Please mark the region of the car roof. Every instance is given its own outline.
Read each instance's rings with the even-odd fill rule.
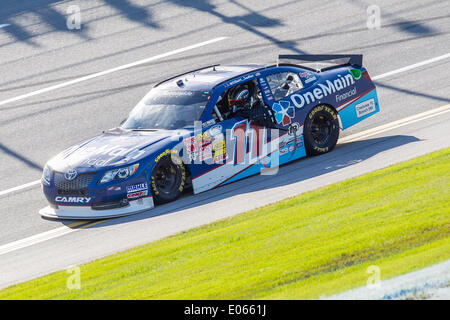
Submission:
[[[238,76],[271,66],[267,64],[245,64],[243,65],[217,65],[211,66],[181,74],[158,83],[155,87],[166,89],[175,89],[198,90],[210,90],[220,83],[234,78]]]

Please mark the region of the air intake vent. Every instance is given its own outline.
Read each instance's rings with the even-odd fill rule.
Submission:
[[[78,190],[86,188],[92,181],[96,175],[98,173],[91,173],[79,174],[74,180],[70,181],[66,180],[63,173],[57,172],[55,172],[54,177],[54,182],[57,189],[68,191],[71,190]]]

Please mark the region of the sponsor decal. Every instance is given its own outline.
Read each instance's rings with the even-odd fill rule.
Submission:
[[[228,156],[225,154],[221,155],[220,155],[213,158],[214,163],[217,164],[221,164],[228,159]]]
[[[196,136],[198,137],[192,136],[184,139],[183,142],[186,149],[187,155],[188,156],[190,161],[194,161],[194,160],[198,159],[199,155],[198,156],[200,148],[202,148],[202,142],[203,136],[201,133]]]
[[[303,82],[306,83],[308,83],[317,80],[316,76],[311,72],[306,71],[304,72],[300,72],[299,74],[302,79],[304,79]]]
[[[121,187],[119,186],[110,186],[112,187],[108,187],[107,190],[110,191],[121,191]]]
[[[146,191],[142,191],[130,193],[127,194],[127,199],[134,199],[139,198],[145,196],[147,196],[148,192],[148,190],[144,190]]]
[[[147,183],[143,182],[145,183],[141,183],[134,185],[128,186],[126,187],[127,193],[132,193],[144,190],[148,190],[148,186]]]
[[[226,87],[232,86],[241,82],[244,82],[252,79],[256,76],[253,74],[248,74],[250,75],[245,75],[238,78],[232,80],[225,84],[225,88]]]
[[[314,145],[313,149],[319,152],[323,153],[328,152],[329,148],[327,147],[324,148],[315,146]]]
[[[309,114],[309,118],[312,119],[317,112],[321,111],[325,111],[331,115],[334,119],[337,119],[337,116],[333,110],[327,106],[318,106],[314,108],[313,109]]]
[[[196,136],[196,143],[200,144],[203,145],[205,145],[211,143],[212,139],[211,135],[210,135],[209,131],[205,131],[204,133],[200,133]],[[191,141],[193,140],[191,138],[188,142],[188,144],[190,144],[195,143],[195,142]]]
[[[375,101],[373,98],[366,101],[360,103],[355,106],[356,114],[358,118],[362,117],[366,115],[376,111],[376,106]]]
[[[272,92],[271,91],[267,83],[263,77],[259,77],[261,78],[258,78],[259,83],[262,91],[267,100],[273,100]]]
[[[216,125],[209,129],[209,133],[211,136],[215,136],[221,134],[222,132],[222,126],[220,125]]]
[[[308,78],[314,75],[312,73],[308,71],[303,71],[305,72],[300,72],[299,74],[301,78]]]
[[[357,69],[350,69],[349,72],[353,77],[355,80],[359,80],[361,78],[362,74],[361,70]]]
[[[159,155],[158,156],[155,160],[155,162],[157,162],[163,157],[170,154],[177,154],[178,152],[174,150],[170,150],[168,149],[164,151],[164,152]],[[194,139],[195,142],[195,137],[192,137],[190,138]]]
[[[184,96],[192,96],[196,93],[194,91],[184,90],[162,90],[158,93],[161,95],[173,97]]]
[[[202,161],[207,160],[211,158],[212,158],[212,145],[210,144],[201,148],[201,159]]]
[[[295,114],[295,109],[294,107],[290,105],[289,101],[281,101],[273,104],[272,108],[275,113],[275,118],[278,124],[281,124],[285,126],[291,124],[291,119],[294,118]]]
[[[178,188],[181,193],[184,189],[186,178],[186,174],[185,169],[183,165],[181,165],[181,175],[182,177],[181,182],[179,188]],[[180,162],[181,164],[181,159]]]
[[[301,93],[295,93],[290,96],[291,101],[296,108],[301,108],[316,101],[324,98],[331,94],[338,92],[354,84],[355,80],[351,74],[347,74],[343,76],[339,75],[338,74],[338,78],[332,81],[326,79],[325,83],[320,83],[316,86],[308,91]],[[356,86],[351,90],[352,92],[354,88],[356,94]]]
[[[216,158],[225,154],[226,154],[226,147],[225,140],[223,140],[213,143],[212,147],[213,157]]]
[[[314,75],[313,77],[305,79],[304,82],[306,84],[317,80],[317,79]]]
[[[75,179],[77,175],[77,171],[74,169],[68,169],[64,174],[65,179],[69,181],[71,181]]]
[[[186,148],[187,155],[190,161],[196,161],[194,160],[204,161],[213,158],[214,156],[215,149],[218,149],[219,144],[217,143],[222,143],[223,140],[222,127],[221,125],[215,125],[215,126],[204,132],[197,135],[198,136],[185,138],[183,141]],[[213,144],[214,140],[217,142]]]
[[[124,157],[120,162],[127,162],[139,158],[145,154],[145,150],[135,149],[135,147],[127,148],[123,148],[116,145],[111,145],[105,144],[104,146],[98,147],[81,146],[77,145],[70,148],[64,151],[57,156],[60,158],[64,158],[70,155],[71,153],[76,152],[73,156],[74,156],[78,159],[80,159],[81,163],[90,166],[99,166],[99,167],[108,165],[112,162],[118,157]]]
[[[279,144],[280,155],[286,154],[286,153],[294,151],[297,147],[297,149],[303,147],[303,140],[302,136],[298,136],[300,137],[297,137],[296,141],[294,141],[294,137],[290,138],[286,141],[280,141]]]
[[[198,149],[198,147],[197,138],[193,136],[184,139],[183,142],[186,148],[188,153],[192,153],[197,151]]]
[[[57,196],[55,199],[56,202],[70,203],[81,204],[89,203],[92,198],[90,197],[80,197],[62,196]]]
[[[84,164],[94,167],[93,166],[101,167],[102,166],[106,166],[110,161],[110,159],[107,159],[95,158],[93,159],[87,159],[83,161],[83,165]]]
[[[352,89],[345,93],[344,94],[336,95],[336,102],[339,102],[348,99],[348,98],[353,96],[356,95],[357,91],[356,90],[356,86],[352,88]]]
[[[159,195],[159,192],[157,186],[156,188],[156,184],[154,176],[152,176],[151,179],[152,193],[156,195]]]
[[[216,122],[216,120],[215,119],[211,119],[205,122],[203,122],[202,127],[207,127],[215,124]]]
[[[124,156],[128,159],[135,159],[139,157],[145,153],[145,151],[137,149],[131,148],[126,148],[120,147],[116,145],[109,145],[107,144],[100,147],[82,147],[78,150],[78,154],[93,158],[95,156],[99,156],[103,155],[105,156],[109,156],[113,159],[117,157]]]

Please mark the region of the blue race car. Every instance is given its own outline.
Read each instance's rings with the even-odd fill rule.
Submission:
[[[119,126],[69,148],[48,161],[43,171],[42,180],[43,191],[50,205],[38,211],[45,217],[76,219],[91,219],[113,217],[131,214],[150,209],[155,205],[175,200],[186,190],[192,190],[194,195],[264,171],[273,172],[278,166],[309,155],[318,155],[331,151],[337,143],[340,128],[345,129],[379,112],[376,89],[367,71],[362,65],[362,55],[281,55],[276,64],[214,65],[176,76],[155,85]]]

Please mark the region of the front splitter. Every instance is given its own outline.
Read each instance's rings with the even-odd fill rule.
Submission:
[[[86,206],[58,206],[58,210],[49,206],[39,210],[39,214],[44,217],[56,219],[80,219],[84,220],[91,219],[100,219],[111,218],[130,215],[139,213],[153,208],[154,206],[153,198],[151,196],[131,201],[130,201],[128,206],[120,208],[101,210],[94,210],[90,207]]]

